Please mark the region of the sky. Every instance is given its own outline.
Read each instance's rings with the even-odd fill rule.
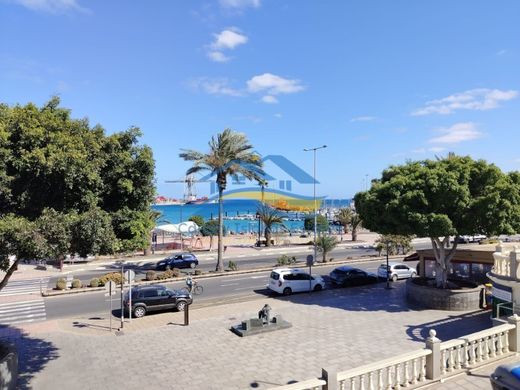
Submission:
[[[156,162],[156,182],[159,194],[179,198],[184,190],[180,184],[168,184],[164,181],[182,178],[189,165],[177,156],[182,148],[206,151],[209,138],[228,127],[246,134],[260,155],[281,154],[312,174],[313,156],[302,149],[327,144],[317,155],[318,195],[345,199],[362,190],[388,166],[414,160],[441,157],[450,152],[496,163],[504,171],[520,170],[520,22],[520,0],[461,0],[327,0],[228,0],[196,1],[0,0],[0,101],[11,105],[31,102],[42,105],[54,95],[60,95],[63,106],[71,109],[73,118],[89,118],[91,125],[101,124],[109,134],[137,125],[144,133],[141,141],[152,148]]]

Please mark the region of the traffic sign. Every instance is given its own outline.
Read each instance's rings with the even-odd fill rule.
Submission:
[[[108,281],[105,285],[105,289],[106,291],[105,296],[111,296],[116,294],[116,283],[113,281]]]
[[[134,281],[135,277],[135,272],[132,270],[128,270],[126,271],[125,272],[125,279],[129,282],[130,282]]]
[[[314,259],[313,255],[308,255],[306,259],[307,263],[307,266],[313,265],[314,263]]]

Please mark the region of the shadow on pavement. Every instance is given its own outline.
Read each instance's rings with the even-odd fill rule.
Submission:
[[[18,328],[2,325],[0,325],[0,341],[15,344],[18,355],[18,376],[17,389],[32,389],[31,381],[38,373],[44,369],[48,362],[58,358],[59,357],[58,350],[52,343],[45,340],[34,337],[29,337],[29,334]]]
[[[424,341],[429,335],[429,330],[434,329],[437,333],[436,337],[443,341],[460,337],[492,327],[492,322],[490,316],[490,311],[475,311],[457,315],[447,315],[445,319],[416,325],[407,325],[406,332],[412,341]]]
[[[333,289],[329,288],[319,292],[293,294],[289,296],[273,295],[275,299],[286,300],[297,304],[312,305],[342,309],[348,311],[354,311],[375,312],[379,311],[390,312],[406,312],[420,310],[424,309],[410,306],[406,301],[405,296],[405,281],[400,281],[393,284],[390,290],[385,289],[385,283],[379,283],[365,286],[338,288]],[[264,290],[255,290],[257,294],[268,295]]]

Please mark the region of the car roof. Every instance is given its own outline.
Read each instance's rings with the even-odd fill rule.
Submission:
[[[341,266],[334,269],[334,270],[347,271],[356,270],[360,270],[359,268],[351,267],[353,266],[343,265],[345,266]]]
[[[154,289],[166,289],[166,287],[162,285],[149,285],[147,286],[141,286],[133,287],[133,289],[137,290]]]
[[[388,264],[389,266],[402,265],[407,265],[401,262],[390,261]],[[386,263],[382,263],[381,266],[386,266]]]
[[[272,270],[274,271],[272,272],[283,273],[301,272],[306,272],[302,270],[297,268],[276,268]]]

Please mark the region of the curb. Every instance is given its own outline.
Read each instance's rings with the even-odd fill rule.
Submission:
[[[257,268],[239,271],[226,271],[218,273],[199,275],[192,275],[192,279],[208,279],[218,277],[239,275],[270,271],[274,269],[283,267],[288,268],[303,268],[308,266],[304,263],[300,263],[298,264],[283,266],[274,266],[261,268]],[[66,290],[48,290],[42,293],[42,296],[47,297],[68,295],[75,294],[105,291],[105,287],[85,288]],[[383,256],[378,257],[364,257],[340,260],[324,263],[317,263],[313,264],[313,268],[317,268],[332,265],[351,264],[370,261],[379,261],[387,259]],[[139,281],[131,284],[134,286],[158,284],[175,282],[184,280],[185,276],[173,278],[149,281]],[[389,256],[389,259],[394,260],[404,257],[401,255],[397,256]],[[128,284],[124,284],[122,288],[130,286]],[[115,288],[120,289],[120,284]]]

